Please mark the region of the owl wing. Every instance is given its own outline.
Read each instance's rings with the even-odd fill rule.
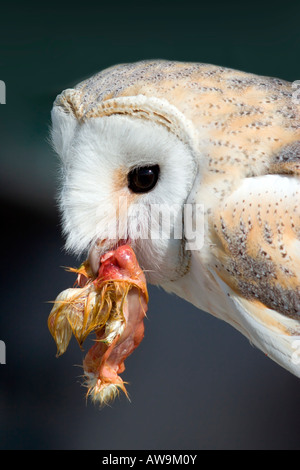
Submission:
[[[300,179],[296,176],[299,169],[295,153],[295,159],[290,160],[282,158],[273,164],[279,174],[268,175],[252,178],[246,178],[241,186],[222,202],[218,209],[213,212],[211,220],[211,232],[213,256],[213,263],[210,267],[210,271],[229,303],[230,323],[248,337],[251,342],[284,367],[300,377]]]
[[[296,175],[300,176],[300,141],[296,141],[292,143],[283,147],[281,151],[275,155],[271,163],[270,173],[275,174],[285,174]]]

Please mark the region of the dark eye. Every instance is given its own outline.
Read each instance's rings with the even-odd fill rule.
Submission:
[[[159,175],[160,170],[159,165],[155,165],[151,166],[139,167],[130,171],[128,175],[128,185],[129,189],[135,193],[144,193],[149,191],[153,189],[158,181]]]

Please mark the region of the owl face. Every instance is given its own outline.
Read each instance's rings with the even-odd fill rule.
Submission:
[[[69,122],[69,129],[61,125],[60,117],[53,115],[53,142],[62,159],[62,181],[60,199],[64,230],[67,238],[67,248],[78,254],[88,250],[92,269],[97,272],[101,254],[121,243],[129,242],[135,251],[149,282],[156,284],[164,284],[182,276],[188,264],[189,256],[185,246],[185,236],[183,228],[183,206],[187,201],[194,181],[197,168],[190,150],[187,145],[161,125],[146,120],[127,116],[115,115],[89,119],[81,124]],[[63,128],[63,139],[57,130]]]

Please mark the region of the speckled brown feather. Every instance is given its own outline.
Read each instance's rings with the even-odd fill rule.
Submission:
[[[300,320],[300,191],[288,192],[287,188],[274,187],[271,193],[269,187],[265,188],[258,186],[247,194],[238,191],[227,199],[214,213],[214,233],[213,237],[215,244],[213,251],[215,255],[215,269],[219,276],[236,292],[243,297],[254,302],[260,301],[265,306],[289,317]]]

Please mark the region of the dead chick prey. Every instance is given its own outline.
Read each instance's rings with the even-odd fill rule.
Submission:
[[[93,401],[103,404],[114,398],[120,388],[127,394],[124,383],[119,374],[125,370],[124,361],[142,341],[144,334],[144,320],[147,309],[148,296],[145,276],[138,263],[135,255],[131,247],[126,244],[101,256],[98,276],[95,278],[87,260],[77,269],[70,269],[78,274],[77,281],[77,287],[68,289],[58,295],[48,320],[48,327],[56,343],[58,356],[65,352],[73,334],[81,346],[88,335],[94,331],[96,335],[96,341],[84,358],[83,365],[89,395]]]

